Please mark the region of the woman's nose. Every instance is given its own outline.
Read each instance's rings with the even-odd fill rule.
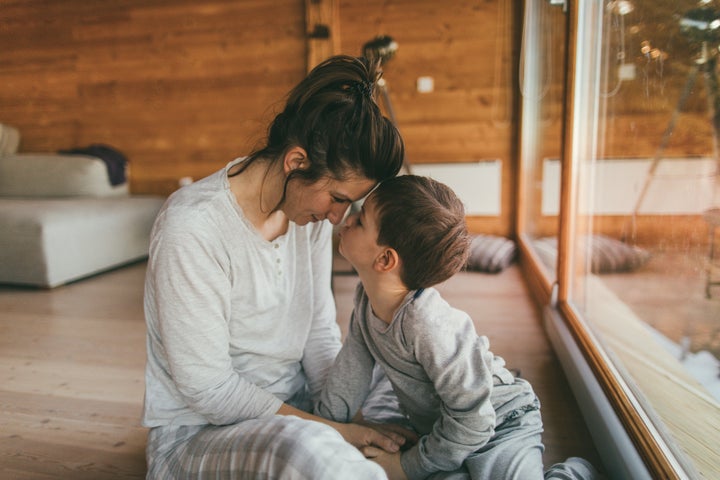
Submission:
[[[328,220],[334,225],[338,225],[342,220],[348,207],[347,205],[339,204],[339,205],[332,207],[330,211],[327,216]]]

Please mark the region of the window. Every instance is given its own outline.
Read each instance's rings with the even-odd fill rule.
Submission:
[[[531,252],[536,255],[544,289],[548,295],[550,286],[555,280],[556,257],[553,245],[557,240],[560,191],[560,162],[563,136],[562,129],[564,118],[564,90],[566,79],[566,63],[565,46],[567,42],[567,19],[563,9],[546,1],[528,2],[524,15],[524,27],[521,41],[520,78],[520,93],[522,97],[521,154],[521,192],[520,213],[521,231],[526,244],[533,246]]]
[[[720,118],[717,59],[720,45],[720,6],[695,0],[579,0],[568,2],[568,76],[564,138],[559,173],[546,166],[553,160],[537,136],[542,127],[522,124],[523,179],[520,229],[522,242],[533,263],[542,262],[541,248],[555,249],[557,272],[548,278],[557,284],[557,304],[643,458],[650,473],[657,478],[720,478],[720,306],[720,288],[710,249],[715,244],[715,265],[720,257],[720,203],[718,137]],[[559,229],[555,246],[539,245],[538,204],[549,205],[553,200],[559,203]],[[559,176],[560,194],[543,187],[539,202],[532,182],[548,185],[550,173]],[[542,59],[532,69],[536,92],[542,92]],[[549,0],[527,1],[527,9],[548,8]],[[527,110],[528,94],[523,97],[523,117]],[[539,114],[527,122],[542,122]]]

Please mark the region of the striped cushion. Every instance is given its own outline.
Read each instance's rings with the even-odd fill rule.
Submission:
[[[634,270],[645,264],[650,259],[650,253],[646,250],[603,235],[596,234],[587,236],[580,236],[578,245],[580,258],[590,258],[591,272],[596,273],[626,272]],[[546,237],[535,240],[533,244],[536,252],[544,263],[552,269],[556,269],[557,245],[557,237]]]
[[[480,234],[472,237],[467,265],[468,270],[490,273],[497,273],[503,270],[511,264],[516,255],[516,246],[514,242],[506,238],[497,236]]]

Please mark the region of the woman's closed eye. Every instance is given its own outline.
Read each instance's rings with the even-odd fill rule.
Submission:
[[[335,203],[346,203],[348,204],[352,202],[349,200],[350,199],[333,196],[332,197],[332,202]]]

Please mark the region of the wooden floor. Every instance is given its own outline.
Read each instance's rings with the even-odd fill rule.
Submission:
[[[74,479],[145,478],[144,451],[146,432],[139,424],[144,385],[145,331],[142,308],[142,293],[145,264],[139,263],[53,290],[37,290],[0,286],[0,476],[3,480],[20,479]],[[542,402],[545,427],[546,465],[572,455],[583,456],[599,466],[597,454],[555,356],[541,327],[539,317],[524,286],[518,268],[514,266],[498,275],[462,273],[440,287],[447,299],[473,316],[478,331],[490,338],[492,349],[533,384]],[[345,329],[357,276],[338,275],[334,281],[340,326]]]

